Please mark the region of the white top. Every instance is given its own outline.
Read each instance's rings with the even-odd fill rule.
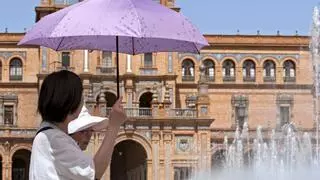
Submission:
[[[32,150],[31,154],[29,176],[29,180],[94,180],[95,174],[95,170],[94,165],[93,158],[89,156],[82,151],[74,140],[68,135],[62,131],[52,124],[47,122],[42,122],[40,128],[49,126],[55,129],[50,129],[40,132],[35,138],[33,142]]]

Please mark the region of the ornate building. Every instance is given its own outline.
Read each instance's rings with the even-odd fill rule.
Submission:
[[[219,163],[224,151],[223,140],[225,136],[233,140],[235,128],[242,129],[248,125],[249,131],[253,136],[258,125],[262,126],[266,135],[269,129],[281,130],[284,125],[291,123],[299,130],[314,131],[312,83],[313,81],[312,64],[309,58],[309,37],[296,35],[290,36],[267,36],[259,35],[205,35],[210,44],[198,54],[170,53],[149,53],[133,56],[120,54],[120,85],[126,111],[130,120],[122,128],[117,138],[110,168],[106,171],[104,179],[120,180],[125,179],[136,180],[182,180],[191,176],[193,172],[215,168]],[[3,179],[27,179],[32,139],[41,120],[36,110],[38,93],[41,82],[48,73],[66,68],[79,74],[83,81],[86,104],[92,113],[103,116],[108,115],[110,108],[116,99],[115,66],[115,54],[108,52],[79,50],[56,52],[45,47],[29,46],[16,46],[25,33],[6,33],[0,33],[0,155],[2,167],[0,173]],[[36,11],[36,20],[44,16],[68,5],[69,1],[49,0],[42,0]],[[102,138],[102,133],[95,133],[87,150],[90,154],[96,151]],[[172,0],[158,0],[158,2],[179,11]]]

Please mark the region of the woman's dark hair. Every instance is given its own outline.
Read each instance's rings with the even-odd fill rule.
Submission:
[[[56,123],[63,122],[69,113],[74,113],[81,104],[82,96],[83,89],[82,82],[79,76],[72,72],[65,70],[61,70],[63,71],[54,72],[48,75],[44,80],[41,86],[38,102],[38,110],[44,121]]]

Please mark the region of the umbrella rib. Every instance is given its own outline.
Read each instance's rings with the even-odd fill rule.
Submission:
[[[135,55],[135,50],[134,47],[135,49],[134,44],[134,37],[132,37],[132,54]]]
[[[140,38],[142,33],[140,32],[142,32],[141,25],[141,18],[140,20],[139,15],[136,9],[136,7],[134,3],[133,4],[132,0],[128,0],[132,5],[134,8],[134,10],[137,16],[137,18],[139,22],[139,36]]]
[[[60,42],[55,50],[58,51],[60,47],[60,46],[62,43],[64,39],[64,38],[63,36]]]
[[[192,43],[194,46],[198,54],[200,54],[200,52],[195,44],[196,43]]]

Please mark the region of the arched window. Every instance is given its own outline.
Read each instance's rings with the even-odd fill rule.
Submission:
[[[10,61],[10,69],[9,73],[10,73],[9,79],[12,81],[18,81],[22,80],[23,69],[22,66],[22,62],[19,58],[15,58]]]
[[[296,74],[296,70],[294,62],[290,60],[288,60],[284,62],[283,67],[283,73],[284,81],[286,82],[290,82],[295,81]]]
[[[276,73],[275,75],[276,71],[275,73],[276,68],[275,64],[272,60],[268,60],[264,62],[263,69],[263,73],[264,81],[275,81]]]
[[[222,70],[223,76],[223,80],[226,81],[235,81],[235,65],[233,61],[231,60],[225,60],[223,63],[223,72]]]
[[[213,61],[211,60],[205,60],[204,59],[203,64],[205,68],[205,76],[206,80],[211,81],[215,80],[214,79],[215,73],[215,65]]]
[[[182,80],[185,81],[194,81],[194,64],[192,60],[188,59],[187,59],[183,61],[182,64]]]
[[[246,60],[243,64],[243,80],[246,81],[255,81],[255,63],[251,60]]]

